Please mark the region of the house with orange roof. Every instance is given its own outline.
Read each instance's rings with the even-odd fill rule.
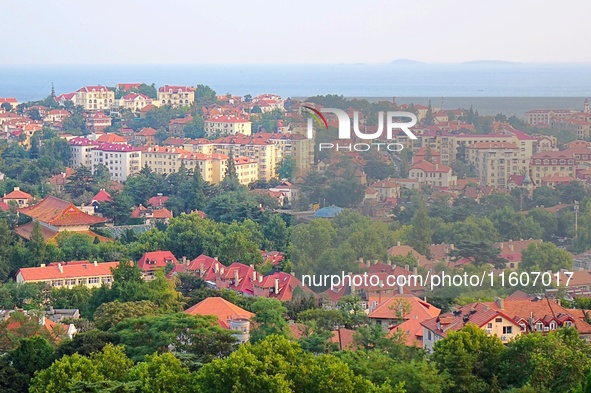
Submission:
[[[440,187],[447,188],[456,186],[457,177],[453,175],[451,168],[445,165],[431,162],[426,160],[418,161],[412,165],[409,171],[409,179],[417,179],[419,183],[435,187]]]
[[[254,296],[263,297],[275,298],[281,301],[287,301],[292,300],[293,292],[297,287],[306,292],[312,293],[308,287],[303,287],[301,282],[294,275],[283,272],[277,272],[263,277],[262,275],[258,275],[258,279],[253,282]]]
[[[250,321],[255,315],[220,297],[209,297],[184,311],[186,313],[190,315],[211,315],[217,317],[219,325],[223,328],[232,331],[240,343],[244,343],[248,341],[250,336]]]
[[[64,231],[84,233],[88,234],[92,236],[98,236],[90,230],[91,226],[104,223],[106,219],[90,215],[82,211],[71,202],[66,201],[50,195],[49,195],[36,204],[18,209],[19,213],[29,217],[33,220],[23,225],[16,226],[14,230],[16,234],[29,241],[35,222],[39,222],[45,241],[52,239],[60,232]]]
[[[92,132],[100,132],[104,130],[112,125],[112,118],[106,115],[101,111],[95,111],[87,115],[85,124],[87,129]]]
[[[155,222],[160,221],[166,223],[173,217],[173,213],[165,207],[145,207],[141,204],[133,210],[129,218],[142,219],[146,225],[153,221]]]
[[[216,274],[216,289],[229,289],[246,296],[254,296],[254,282],[262,279],[262,274],[258,273],[254,268],[254,266],[250,266],[237,262],[235,262],[228,266],[220,266],[220,267]]]
[[[3,104],[7,104],[11,106],[12,109],[15,109],[18,105],[18,101],[13,97],[3,97],[5,98],[0,98],[0,106]]]
[[[155,279],[156,271],[160,269],[166,269],[168,265],[173,267],[179,264],[179,262],[175,256],[170,251],[164,250],[158,250],[160,251],[147,252],[139,259],[137,263],[139,268],[142,272],[144,280],[151,280]]]
[[[89,262],[87,259],[82,261],[54,262],[47,264],[43,264],[39,267],[20,268],[16,275],[16,281],[18,284],[33,283],[44,283],[51,287],[62,288],[71,288],[75,286],[82,285],[91,288],[99,287],[105,284],[110,286],[113,281],[113,274],[112,270],[118,267],[119,262]]]
[[[25,192],[21,191],[19,187],[14,187],[13,191],[7,194],[5,193],[2,201],[7,204],[12,201],[12,202],[16,203],[17,207],[27,207],[32,200],[33,200],[33,196]]]
[[[140,131],[134,134],[134,142],[141,145],[152,146],[156,144],[156,140],[155,138],[158,131],[153,128],[147,127],[140,130]]]
[[[413,295],[407,294],[398,294],[386,300],[376,307],[368,316],[371,322],[381,326],[389,331],[389,335],[402,334],[406,337],[406,344],[409,346],[416,346],[422,348],[423,329],[420,323],[438,316],[441,310]]]
[[[44,118],[44,122],[49,123],[60,123],[66,118],[71,116],[71,113],[69,111],[62,109],[55,109],[48,111]]]
[[[201,279],[211,288],[216,288],[216,276],[223,266],[217,257],[210,257],[204,254],[202,254],[190,261],[185,261],[181,264],[175,265],[169,274],[169,276],[176,274],[183,273],[192,274]]]
[[[96,136],[95,141],[98,143],[122,144],[127,144],[127,139],[119,135],[112,133],[108,133],[104,134],[101,134]]]
[[[72,339],[78,331],[74,324],[67,324],[55,322],[43,315],[39,315],[33,312],[21,310],[9,310],[7,311],[0,311],[0,323],[4,323],[4,326],[7,332],[18,332],[17,336],[29,338],[38,335],[43,337],[51,343],[57,344],[66,339]],[[4,334],[6,340],[0,340],[4,350],[17,346],[18,342],[10,343],[12,334]]]
[[[553,300],[539,296],[528,295],[519,291],[504,299],[498,298],[493,302],[482,302],[469,304],[421,323],[424,329],[423,336],[423,348],[431,352],[434,344],[447,336],[447,332],[461,329],[469,323],[475,324],[490,335],[496,335],[505,344],[518,335],[539,332],[543,334],[565,327],[574,327],[579,333],[580,337],[591,342],[591,325],[572,314],[566,309]]]

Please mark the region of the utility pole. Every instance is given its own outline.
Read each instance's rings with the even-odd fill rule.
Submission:
[[[574,205],[575,221],[575,240],[578,236],[578,219],[579,205],[578,201],[574,201]]]

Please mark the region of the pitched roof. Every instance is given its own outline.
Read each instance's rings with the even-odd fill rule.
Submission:
[[[3,199],[6,201],[7,200],[24,199],[31,200],[33,199],[32,195],[22,191],[16,187],[15,187],[13,191],[5,195]]]
[[[49,195],[36,204],[28,207],[20,208],[19,212],[39,221],[55,226],[66,226],[89,225],[105,222],[105,218],[93,216],[83,212],[72,203]]]
[[[138,267],[142,270],[149,270],[157,268],[164,268],[170,263],[178,264],[178,261],[174,255],[169,251],[161,251],[146,252],[138,261]]]
[[[117,268],[120,262],[109,262],[93,263],[86,260],[81,261],[59,262],[53,262],[41,267],[36,267],[22,268],[16,273],[22,275],[25,281],[41,281],[61,279],[69,279],[81,277],[98,276],[108,276],[112,275],[111,269]]]
[[[101,143],[127,143],[126,139],[116,134],[110,133],[108,134],[103,134],[99,136],[96,140],[96,142]]]
[[[378,319],[395,319],[400,318],[397,314],[396,308],[405,303],[410,304],[410,309],[401,317],[404,319],[415,319],[424,320],[438,316],[441,310],[425,301],[423,301],[417,297],[409,294],[397,294],[378,305],[369,315],[369,318]]]
[[[156,129],[149,127],[145,127],[147,128],[144,128],[138,132],[137,131],[136,135],[141,136],[154,136],[157,134],[157,130],[154,130]]]
[[[255,314],[251,313],[220,297],[208,297],[184,311],[186,313],[192,315],[212,315],[217,317],[220,324],[224,328],[229,329],[229,320],[234,319],[251,319]]]
[[[106,202],[111,201],[111,198],[110,194],[103,189],[101,189],[92,199],[92,201],[102,202]]]

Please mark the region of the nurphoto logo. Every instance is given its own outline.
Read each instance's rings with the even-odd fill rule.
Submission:
[[[351,128],[355,136],[360,139],[367,140],[376,140],[383,137],[384,127],[385,122],[386,140],[392,140],[393,136],[394,130],[401,130],[412,140],[417,140],[417,136],[409,129],[418,123],[415,113],[398,111],[378,112],[378,125],[376,131],[371,133],[365,133],[360,130],[359,125],[359,115],[358,111],[353,111],[353,121],[351,126],[351,120],[348,114],[343,110],[335,108],[322,108],[318,110],[309,106],[302,106],[311,116],[307,122],[307,139],[313,139],[313,119],[322,128],[328,129],[328,122],[322,113],[333,113],[338,118],[338,138],[342,140],[350,140],[352,136]],[[373,143],[354,143],[348,145],[344,144],[324,143],[319,143],[319,150],[327,150],[334,149],[338,151],[341,150],[367,151],[373,148],[379,150],[383,147],[389,151],[395,152],[403,150],[404,146],[399,143],[371,142]],[[401,121],[405,119],[411,119],[408,121]]]

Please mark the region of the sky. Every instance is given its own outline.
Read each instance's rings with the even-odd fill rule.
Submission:
[[[569,0],[558,2],[551,0],[502,0],[488,1],[462,0],[304,0],[287,2],[263,0],[239,1],[155,0],[102,0],[98,2],[74,0],[4,0],[0,6],[0,36],[4,37],[0,57],[0,65],[87,64],[305,64],[386,63],[398,59],[409,59],[432,63],[452,63],[480,60],[495,60],[519,62],[591,62],[591,24],[588,20],[591,6],[586,0]]]

